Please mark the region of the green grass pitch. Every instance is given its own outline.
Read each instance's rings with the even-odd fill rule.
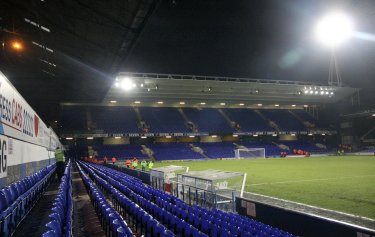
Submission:
[[[191,170],[199,170],[214,169],[228,171],[236,171],[248,173],[246,191],[298,202],[328,209],[335,210],[370,218],[375,219],[375,156],[346,156],[340,157],[326,156],[324,157],[294,158],[278,158],[231,160],[181,161],[161,163],[156,163],[154,167],[166,166],[171,164],[189,166]]]

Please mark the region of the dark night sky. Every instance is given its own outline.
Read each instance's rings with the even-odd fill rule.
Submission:
[[[375,34],[375,0],[348,1],[306,0],[260,0],[256,1],[244,0],[177,0],[175,5],[169,0],[162,0],[156,11],[148,22],[131,55],[128,59],[124,69],[128,71],[225,76],[304,81],[327,82],[330,51],[314,39],[313,32],[314,26],[318,19],[330,9],[342,9],[351,15],[355,23],[355,29],[362,32]],[[339,64],[344,84],[355,87],[366,88],[363,93],[363,102],[375,103],[375,85],[373,81],[375,76],[375,41],[371,42],[353,38],[337,50]]]

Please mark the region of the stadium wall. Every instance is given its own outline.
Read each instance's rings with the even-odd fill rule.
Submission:
[[[314,215],[310,215],[306,213],[303,213],[266,204],[251,200],[236,197],[236,211],[241,215],[247,216],[269,225],[276,227],[300,236],[313,237],[317,236],[322,237],[340,236],[341,237],[370,237],[375,236],[375,231],[373,230],[358,226],[349,224],[343,222],[325,218]]]
[[[5,186],[37,171],[54,161],[53,157],[55,148],[62,145],[52,129],[47,127],[44,123],[30,106],[0,71],[0,187]]]

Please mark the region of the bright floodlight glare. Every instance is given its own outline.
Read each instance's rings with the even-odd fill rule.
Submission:
[[[333,13],[322,18],[318,23],[316,27],[316,35],[318,39],[324,44],[328,46],[333,48],[338,46],[345,42],[352,35],[353,29],[353,24],[349,18],[342,13]]]
[[[121,85],[120,83],[122,89],[126,91],[128,91],[136,87],[135,83],[133,83],[129,78],[125,78],[121,81]]]

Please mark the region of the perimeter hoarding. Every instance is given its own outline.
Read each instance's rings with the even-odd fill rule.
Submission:
[[[0,133],[7,136],[26,142],[45,147],[50,150],[55,148],[58,143],[58,139],[55,133],[49,128],[45,124],[36,113],[0,71]]]

